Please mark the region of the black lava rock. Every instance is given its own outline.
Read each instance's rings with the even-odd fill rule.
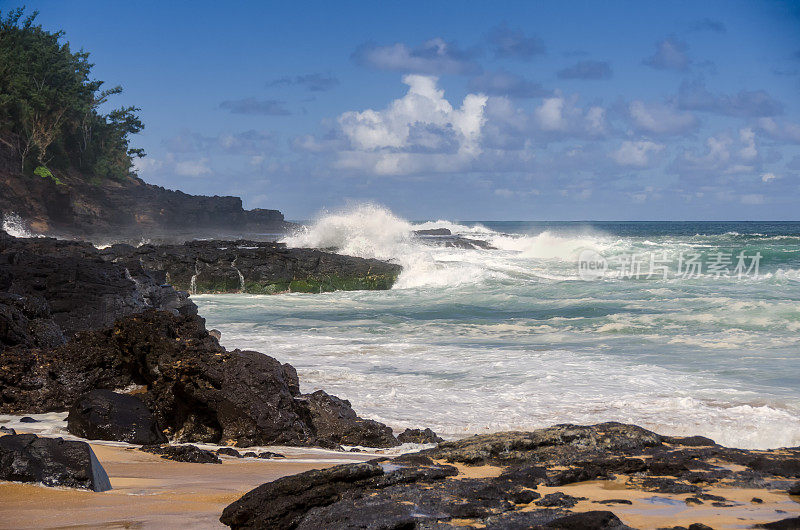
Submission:
[[[445,441],[429,428],[425,429],[407,429],[397,436],[398,441],[402,443],[412,443],[421,444],[440,443]]]
[[[167,441],[152,413],[138,397],[114,392],[109,390],[93,390],[80,397],[70,409],[67,419],[67,429],[71,433],[82,438],[121,441],[140,445],[159,444]]]
[[[151,445],[141,447],[141,451],[159,455],[163,458],[180,462],[195,463],[211,463],[222,464],[221,460],[211,451],[205,450],[192,445],[180,445],[176,446],[168,445]]]
[[[111,487],[107,474],[87,443],[76,441],[66,441],[61,438],[45,438],[30,434],[0,436],[0,480],[41,483],[47,486],[60,486],[87,489],[95,491],[108,491]]]

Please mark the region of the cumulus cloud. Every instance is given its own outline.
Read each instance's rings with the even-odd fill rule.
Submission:
[[[209,158],[202,158],[197,160],[188,160],[177,162],[175,165],[175,172],[180,176],[198,177],[211,174],[211,170],[209,166]]]
[[[661,41],[656,44],[656,51],[653,56],[644,59],[643,63],[654,68],[664,70],[675,70],[682,71],[687,69],[690,61],[686,53],[687,48],[686,43],[671,37]]]
[[[313,73],[294,76],[287,76],[267,82],[266,87],[287,86],[299,86],[313,92],[321,92],[330,90],[339,85],[339,80],[335,77],[329,74]]]
[[[791,143],[800,144],[800,124],[784,121],[777,121],[772,118],[762,118],[758,120],[758,126],[761,131],[774,140]]]
[[[638,130],[651,133],[667,135],[676,134],[684,134],[696,128],[699,123],[692,113],[681,112],[672,107],[661,104],[648,104],[637,100],[630,103],[628,110],[633,124]]]
[[[605,109],[595,106],[585,110],[577,106],[575,97],[568,98],[561,95],[544,99],[540,105],[534,109],[533,114],[534,121],[540,131],[547,133],[557,133],[563,136],[567,135],[584,136],[596,136],[604,134],[606,129],[606,122]]]
[[[530,98],[548,96],[553,92],[544,88],[538,83],[529,80],[521,76],[502,69],[494,72],[486,72],[470,80],[469,85],[469,89],[473,91],[482,92],[491,95],[503,95],[515,98]]]
[[[537,56],[545,53],[546,48],[542,40],[537,36],[527,36],[522,30],[510,28],[507,23],[503,23],[490,30],[487,37],[496,58],[508,58],[528,61]]]
[[[459,49],[454,43],[447,42],[440,38],[434,38],[415,48],[411,48],[403,43],[381,46],[371,42],[363,44],[356,49],[352,56],[355,61],[364,66],[381,70],[421,73],[428,74],[469,74],[478,72],[480,68],[474,60],[473,53]]]
[[[608,79],[612,77],[612,71],[609,63],[604,61],[585,60],[579,62],[572,66],[561,70],[556,75],[562,79],[576,79],[591,80]]]
[[[380,174],[407,174],[422,171],[445,172],[462,168],[481,153],[480,138],[485,119],[484,111],[488,98],[482,94],[468,94],[464,99],[460,108],[454,108],[444,97],[444,91],[437,87],[438,78],[432,76],[405,75],[403,81],[409,88],[406,95],[392,102],[386,109],[344,112],[338,119],[340,130],[349,143],[349,149],[340,152],[337,164],[340,168],[368,171]]]
[[[259,100],[253,97],[236,100],[228,100],[220,103],[219,108],[235,114],[261,115],[282,116],[291,114],[284,106],[284,102],[276,100]]]
[[[761,178],[762,182],[767,183],[768,183],[777,179],[778,177],[773,173],[767,172],[769,173],[766,173],[762,174]]]
[[[650,153],[660,153],[665,147],[665,145],[646,140],[640,141],[624,141],[620,147],[609,155],[619,165],[623,166],[643,168],[650,164]]]
[[[755,172],[762,162],[759,155],[755,132],[750,128],[741,128],[735,136],[726,132],[707,138],[706,143],[706,151],[702,154],[697,154],[691,151],[684,151],[683,155],[675,162],[679,173],[688,173],[692,174],[705,173],[711,176],[729,175]]]
[[[762,90],[750,91],[741,91],[734,95],[716,94],[710,92],[702,81],[682,82],[677,99],[678,107],[684,110],[692,110],[701,111],[736,117],[762,117],[775,116],[783,113],[783,105],[772,98],[769,94]]]

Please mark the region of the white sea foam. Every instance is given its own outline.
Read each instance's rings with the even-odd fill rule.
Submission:
[[[325,215],[285,241],[290,245],[334,248],[351,255],[392,260],[404,268],[392,292],[344,292],[319,295],[196,297],[210,325],[223,331],[225,345],[259,350],[298,367],[305,392],[321,388],[350,400],[358,412],[398,428],[428,426],[450,436],[514,429],[530,429],[562,422],[591,423],[611,420],[632,422],[671,435],[703,434],[731,446],[758,448],[800,445],[800,400],[796,395],[800,372],[795,353],[796,334],[800,329],[798,237],[743,235],[616,235],[563,225],[526,233],[503,233],[502,225],[475,225],[442,220],[413,224],[377,205],[364,205]],[[732,281],[706,274],[690,279],[585,282],[578,279],[576,258],[587,248],[607,256],[654,251],[674,259],[685,251],[729,251],[733,241],[751,237],[746,245],[763,245],[766,254],[758,277]],[[454,236],[486,240],[497,250],[474,250],[436,246],[441,239],[414,236],[413,230],[448,228]]]
[[[39,237],[39,236],[31,232],[28,227],[26,222],[21,217],[15,213],[8,213],[3,215],[2,228],[5,232],[12,236],[20,238],[24,238]]]

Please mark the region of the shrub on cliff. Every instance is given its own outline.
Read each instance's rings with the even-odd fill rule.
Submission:
[[[88,61],[89,53],[82,51],[72,52],[68,42],[62,42],[63,32],[48,32],[35,23],[37,11],[24,18],[24,7],[5,13],[0,10],[0,149],[13,154],[21,173],[31,174],[34,168],[42,166],[45,170],[74,168],[93,179],[108,178],[123,180],[130,176],[133,158],[144,154],[140,149],[130,149],[128,135],[139,132],[144,126],[136,114],[137,107],[124,107],[105,114],[99,110],[109,97],[123,91],[119,86],[102,90],[103,82],[90,77],[93,65]]]

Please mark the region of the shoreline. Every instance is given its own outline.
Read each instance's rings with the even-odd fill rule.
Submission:
[[[180,527],[227,528],[218,521],[222,510],[247,491],[267,481],[313,469],[321,469],[347,462],[359,462],[370,458],[370,454],[344,453],[337,459],[321,459],[318,453],[291,455],[279,460],[240,459],[221,456],[222,464],[200,464],[169,461],[132,447],[124,447],[91,441],[90,445],[109,476],[113,489],[101,493],[77,489],[49,487],[37,484],[0,481],[0,528],[176,528]]]

